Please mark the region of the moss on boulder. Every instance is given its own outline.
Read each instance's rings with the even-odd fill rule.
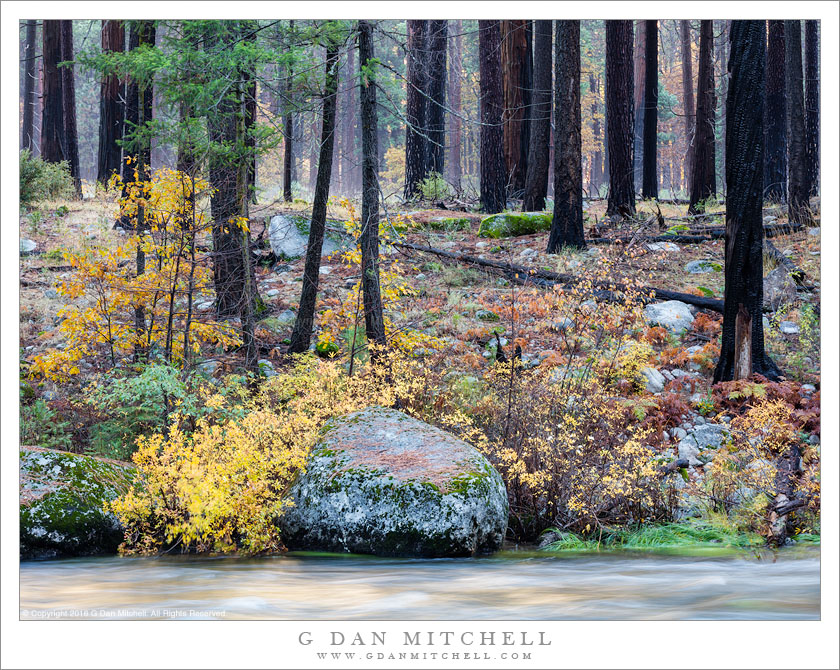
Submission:
[[[544,212],[503,212],[485,217],[481,222],[478,233],[479,237],[500,238],[526,235],[549,230],[552,222],[552,214]]]
[[[500,475],[477,450],[452,435],[395,410],[373,407],[346,416],[331,423],[310,457],[305,473],[293,485],[290,496],[295,505],[286,511],[281,522],[284,543],[292,550],[312,550],[361,553],[388,556],[470,556],[500,549],[507,526],[508,506],[506,490]]]
[[[428,225],[432,230],[446,230],[450,231],[463,230],[468,230],[470,227],[470,219],[465,217],[439,217],[430,218]]]
[[[34,447],[21,447],[20,453],[20,558],[49,558],[114,553],[123,539],[123,531],[115,516],[102,510],[105,503],[126,492],[131,485],[135,470],[129,464]]]

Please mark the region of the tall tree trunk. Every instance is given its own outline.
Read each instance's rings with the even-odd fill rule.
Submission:
[[[376,89],[373,68],[374,51],[371,24],[367,21],[359,21],[359,48],[361,116],[363,164],[362,212],[361,217],[362,228],[360,236],[362,284],[366,334],[368,342],[383,348],[386,342],[383,309],[380,288],[379,255],[379,204]],[[374,357],[379,353],[375,347],[371,352]]]
[[[765,89],[766,93],[765,114],[765,156],[764,179],[764,198],[774,202],[782,202],[786,201],[787,158],[786,102],[785,79],[785,38],[783,21],[768,21],[768,27]]]
[[[607,20],[606,25],[606,66],[607,138],[610,182],[607,212],[607,216],[635,214],[635,196],[633,175],[634,114],[633,65],[633,22],[625,20]]]
[[[417,198],[420,194],[420,187],[426,176],[428,149],[427,131],[428,89],[428,21],[424,20],[407,20],[408,35],[406,109],[406,178],[404,196],[408,200]]]
[[[594,73],[590,73],[590,89],[594,94],[591,110],[592,118],[592,129],[594,144],[590,173],[590,190],[596,197],[603,182],[604,168],[603,164],[602,137],[602,127],[599,113],[600,103],[600,84],[599,80]]]
[[[549,169],[549,155],[552,84],[552,20],[537,20],[534,26],[534,86],[529,150],[525,191],[523,201],[523,211],[540,211],[544,209],[547,192]]]
[[[716,194],[715,171],[715,144],[714,113],[715,103],[713,53],[713,23],[708,19],[701,22],[696,122],[695,139],[695,149],[693,165],[694,170],[689,202],[689,214],[701,213],[705,201]]]
[[[555,46],[556,51],[555,66],[555,109],[563,111],[556,116],[555,139],[555,203],[547,250],[548,253],[558,253],[563,246],[585,248],[582,208],[581,121],[580,90],[580,20],[557,20]]]
[[[289,347],[289,352],[302,353],[309,348],[313,329],[322,250],[326,221],[327,206],[333,159],[334,136],[336,116],[336,99],[338,87],[338,45],[330,41],[327,45],[320,151],[317,178],[305,264],[300,303]]]
[[[34,154],[36,141],[34,135],[35,87],[36,79],[36,29],[37,21],[27,19],[24,46],[24,56],[25,60],[23,90],[23,119],[21,141],[21,149],[27,149]]]
[[[355,45],[350,45],[347,50],[347,56],[345,72],[346,83],[343,104],[339,109],[343,115],[341,119],[341,142],[340,161],[339,165],[341,173],[340,185],[341,193],[349,196],[355,192],[355,184],[353,183],[354,165],[356,163],[354,135],[356,102],[355,98],[356,84]]]
[[[506,203],[506,168],[503,150],[503,98],[500,51],[501,41],[499,21],[489,21],[479,20],[480,115],[481,120],[480,141],[480,196],[482,208],[486,213],[496,213],[504,210]]]
[[[62,101],[63,107],[65,155],[70,167],[70,172],[73,179],[76,197],[82,198],[82,190],[78,145],[77,116],[76,112],[74,63],[61,68],[62,84]],[[61,25],[61,61],[66,62],[71,62],[75,60],[73,44],[73,20],[62,20]]]
[[[765,21],[733,21],[731,29],[731,55],[729,63],[730,82],[726,104],[727,110],[726,176],[727,180],[724,318],[720,356],[714,375],[714,382],[732,380],[744,361],[750,362],[748,369],[775,380],[781,373],[765,352],[762,317],[763,299],[763,230],[762,207],[763,175],[763,122],[765,46]],[[736,338],[736,331],[740,331],[742,338]]]
[[[808,206],[810,187],[806,180],[804,100],[803,85],[801,27],[800,20],[784,21],[785,33],[785,45],[788,153],[788,212],[790,222],[801,223],[810,220]]]
[[[431,20],[429,24],[429,92],[428,113],[429,142],[427,171],[443,175],[444,163],[445,125],[447,42],[448,29],[446,20]]]
[[[695,120],[696,109],[694,95],[694,87],[692,69],[692,58],[690,20],[680,20],[682,70],[683,104],[685,143],[684,173],[686,186],[692,183],[693,167]]]
[[[64,128],[63,77],[58,68],[58,63],[62,61],[61,40],[61,21],[51,20],[44,20],[42,24],[43,47],[42,52],[44,70],[43,77],[42,115],[40,148],[42,160],[49,162],[60,162],[67,159],[64,137]]]
[[[820,163],[820,123],[819,58],[818,21],[808,19],[805,23],[805,140],[806,180],[810,195],[817,195],[819,191]]]
[[[642,198],[658,198],[657,161],[657,128],[658,106],[658,28],[656,20],[647,20],[645,28],[645,82],[644,105],[645,106],[643,136],[643,175]]]
[[[121,147],[118,143],[122,140],[123,128],[124,105],[121,99],[121,83],[119,77],[112,75],[102,77],[100,88],[100,112],[97,181],[104,183],[115,173],[119,173],[121,164]],[[124,28],[120,20],[103,20],[101,28],[101,43],[103,53],[122,53],[124,49]]]
[[[285,202],[292,202],[293,161],[294,163],[293,148],[294,126],[293,116],[294,117],[290,102],[290,98],[293,93],[292,87],[293,77],[293,71],[291,63],[287,68],[286,77],[286,85],[285,85],[287,100],[289,107],[286,111],[284,118],[284,153],[283,176],[283,198]],[[290,32],[294,30],[294,20],[290,20],[289,25]]]
[[[645,109],[644,104],[645,81],[646,21],[642,20],[635,20],[635,41],[633,49],[633,98],[634,102],[633,151],[634,192],[641,191],[643,176],[643,133]]]
[[[462,27],[461,20],[453,20],[453,27],[454,34],[450,42],[451,52],[449,62],[449,106],[452,112],[449,116],[449,149],[448,168],[449,180],[457,191],[461,189],[461,145],[462,141],[461,120],[461,88],[462,68]]]
[[[525,101],[523,95],[523,71],[526,67],[528,42],[527,44],[526,20],[504,20],[500,22],[501,40],[501,61],[502,87],[504,99],[503,126],[504,155],[507,173],[507,182],[510,186],[511,195],[522,193],[525,186],[527,167],[522,164],[521,155],[522,125],[525,118]]]

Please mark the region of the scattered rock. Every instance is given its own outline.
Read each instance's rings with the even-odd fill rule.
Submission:
[[[322,276],[328,275],[332,272],[333,268],[329,266],[322,266],[320,267],[319,268],[319,275],[324,275]]]
[[[713,459],[713,454],[703,453],[719,448],[726,436],[726,427],[712,423],[705,423],[691,429],[685,437],[681,439],[678,445],[678,453],[680,458],[686,458],[692,466],[701,466]]]
[[[789,321],[782,321],[779,327],[780,331],[784,334],[791,335],[795,335],[800,333],[800,327],[796,323]]]
[[[765,308],[775,311],[779,309],[782,305],[793,303],[797,297],[796,286],[786,269],[780,266],[771,271],[764,279],[763,296]]]
[[[820,231],[821,231],[820,227],[813,227],[808,229],[808,235],[811,236],[819,237],[820,235]]]
[[[550,329],[556,332],[563,332],[570,328],[574,327],[574,322],[571,318],[565,317],[559,321],[555,322],[550,325]]]
[[[272,362],[267,359],[259,359],[258,362],[259,369],[261,374],[266,377],[272,377],[277,375]]]
[[[658,370],[652,367],[645,367],[640,371],[645,381],[645,387],[648,392],[653,393],[659,393],[664,390],[665,378]]]
[[[346,416],[331,423],[319,444],[313,450],[305,471],[294,484],[289,495],[295,506],[288,508],[281,521],[284,542],[290,549],[347,552],[393,556],[469,556],[498,550],[502,545],[508,521],[508,504],[505,486],[498,472],[477,450],[454,436],[395,410],[373,407]]]
[[[560,540],[561,539],[561,535],[555,531],[551,530],[547,530],[540,535],[539,540],[538,549],[543,549],[548,546]]]
[[[802,384],[800,388],[801,392],[805,394],[811,394],[815,392],[816,391],[816,387],[814,385],[810,384]]]
[[[480,309],[475,312],[475,318],[482,321],[488,322],[492,322],[499,321],[500,317],[496,313],[486,309]]]
[[[271,248],[276,257],[281,258],[293,259],[302,256],[306,252],[308,241],[308,233],[310,222],[303,217],[280,214],[271,218],[268,229],[268,235]],[[322,249],[322,257],[330,255],[337,249],[337,245],[329,236],[325,236]]]
[[[216,361],[206,361],[196,365],[197,369],[200,373],[208,376],[212,376],[218,368],[220,364]]]
[[[647,245],[648,249],[652,251],[671,252],[680,252],[680,246],[672,242],[654,242]]]
[[[470,222],[469,218],[463,217],[435,217],[430,219],[428,225],[431,229],[440,230],[468,230],[470,226]]]
[[[57,290],[53,288],[49,288],[44,291],[45,298],[46,297],[50,299],[57,299],[61,296],[60,295]]]
[[[205,301],[197,302],[195,305],[195,309],[200,310],[207,310],[213,308],[215,302],[211,300],[207,300]]]
[[[104,553],[115,553],[123,538],[122,528],[114,515],[103,511],[103,505],[126,492],[131,484],[135,469],[130,464],[34,447],[20,447],[20,555],[21,559],[92,555]]]
[[[478,235],[481,237],[500,238],[526,235],[549,230],[551,226],[552,214],[543,212],[504,212],[485,217],[480,224]]]
[[[280,292],[280,290],[276,288],[271,288],[271,289],[266,290],[264,295],[267,297],[273,297],[277,296]]]
[[[646,320],[649,325],[663,327],[675,334],[681,334],[692,325],[694,318],[689,309],[687,304],[680,301],[672,300],[659,303],[653,303],[648,305],[644,308],[644,312]]]
[[[721,271],[721,265],[707,260],[694,260],[685,265],[685,271],[692,274],[697,274],[708,273],[717,271]]]
[[[35,251],[37,247],[37,243],[35,241],[25,238],[21,238],[19,244],[19,251],[21,255],[29,254]]]

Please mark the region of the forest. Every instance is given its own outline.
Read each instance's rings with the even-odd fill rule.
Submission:
[[[779,548],[820,543],[820,21],[801,20],[39,20],[20,21],[20,368],[21,558],[98,555],[269,554],[305,550],[398,556],[473,556],[520,544],[548,553],[669,547]]]

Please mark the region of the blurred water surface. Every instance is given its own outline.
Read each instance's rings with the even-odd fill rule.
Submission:
[[[548,555],[531,551],[504,551],[491,557],[474,559],[389,559],[352,555],[293,554],[262,558],[172,556],[149,558],[98,557],[21,563],[20,571],[21,619],[145,619],[432,619],[572,619],[723,620],[818,619],[820,614],[820,552],[818,547],[794,547],[775,552],[710,552],[702,555],[618,553]]]

